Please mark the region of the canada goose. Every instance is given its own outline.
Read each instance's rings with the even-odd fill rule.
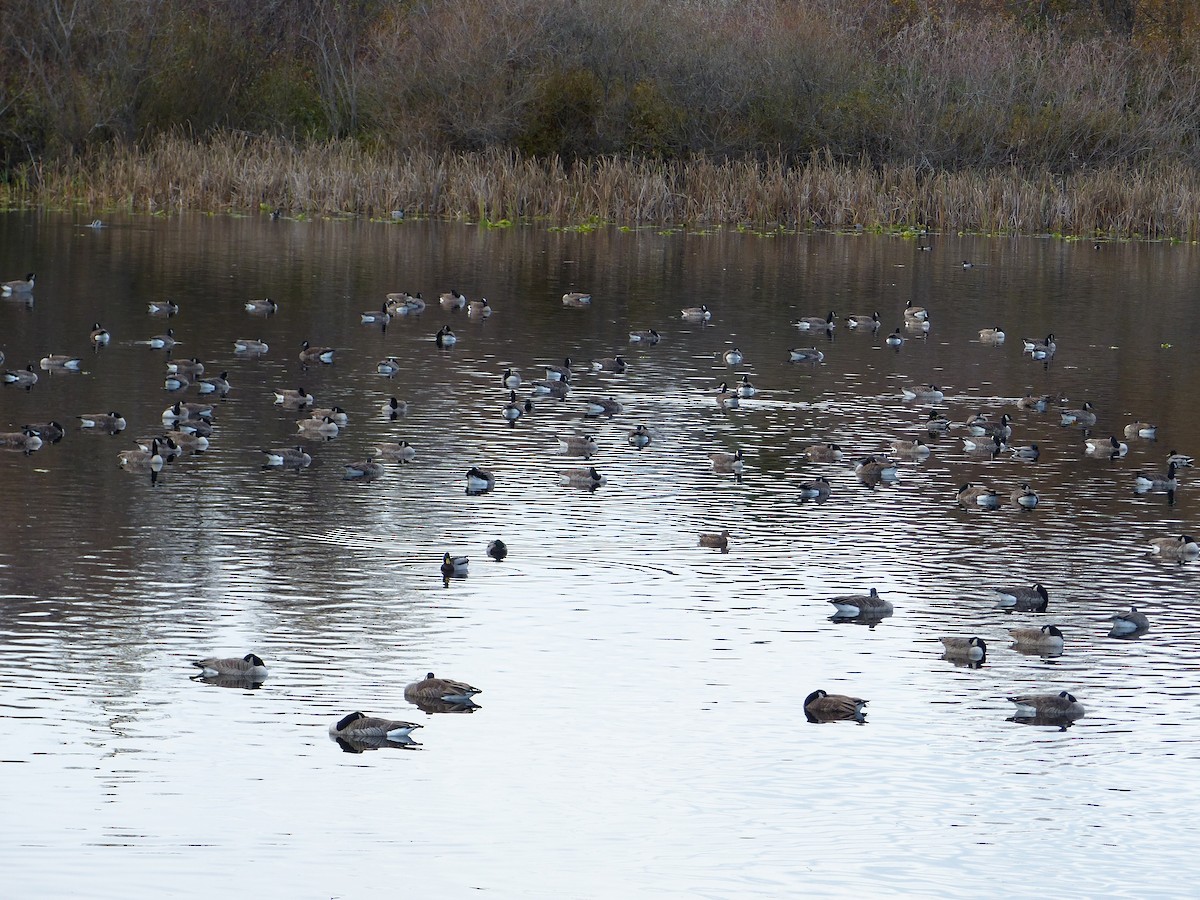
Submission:
[[[408,684],[404,690],[405,699],[414,702],[421,700],[440,700],[452,703],[464,703],[471,702],[473,697],[482,691],[466,683],[449,679],[436,677],[431,671],[422,680]]]
[[[531,401],[527,399],[522,403],[518,403],[515,391],[510,391],[510,400],[504,407],[502,412],[504,417],[511,426],[515,426],[517,420],[525,413],[533,412],[533,405]]]
[[[1039,612],[1045,612],[1048,605],[1048,593],[1045,587],[1040,583],[1036,583],[1031,587],[1018,586],[1006,587],[993,587],[989,589],[999,597],[998,607],[1010,611]]]
[[[885,339],[885,343],[889,346],[897,349],[901,347],[905,340],[904,336],[901,333],[900,328],[896,328],[893,333],[889,334]]]
[[[1153,538],[1149,542],[1153,553],[1165,559],[1194,559],[1200,556],[1200,546],[1192,536],[1185,534],[1175,536]]]
[[[986,437],[963,437],[963,443],[964,451],[973,455],[990,455],[994,457],[1003,452],[1008,447],[997,434]]]
[[[818,363],[824,361],[824,353],[816,348],[793,348],[789,350],[789,362],[807,362]]]
[[[202,375],[205,369],[204,364],[197,358],[194,357],[190,359],[182,359],[169,361],[166,365],[168,374],[184,375],[190,378]]]
[[[1122,637],[1139,636],[1146,633],[1149,629],[1149,621],[1145,615],[1137,610],[1136,606],[1131,606],[1130,611],[1126,613],[1119,613],[1109,617],[1113,624],[1109,633],[1109,637]]]
[[[629,332],[629,341],[632,343],[644,343],[652,346],[658,344],[661,339],[661,335],[653,328],[648,330]]]
[[[964,483],[956,493],[956,499],[959,505],[969,508],[976,507],[987,509],[998,509],[1002,500],[995,490],[970,483]]]
[[[567,455],[589,458],[598,451],[598,445],[594,437],[588,433],[584,435],[566,435],[557,437],[559,451]]]
[[[827,463],[840,462],[843,458],[843,452],[839,445],[832,443],[825,443],[821,444],[814,444],[807,447],[805,451],[805,455],[810,461]]]
[[[467,574],[469,567],[469,557],[465,556],[455,556],[445,551],[441,565],[441,571],[444,576],[461,576]]]
[[[591,294],[579,292],[569,292],[562,295],[562,302],[564,306],[574,308],[582,308],[590,306],[592,302]]]
[[[393,462],[407,463],[415,460],[416,450],[406,441],[378,444],[371,448],[370,453],[374,456]]]
[[[586,405],[584,415],[589,417],[606,416],[612,416],[620,413],[623,409],[622,404],[613,397],[608,397],[604,398],[589,398],[585,401]]]
[[[365,459],[349,463],[344,465],[343,480],[351,480],[372,481],[382,476],[386,470],[382,464],[372,459]]]
[[[1061,653],[1064,646],[1064,638],[1062,633],[1056,625],[1049,624],[1038,627],[1020,627],[1008,629],[1014,643],[1019,648],[1051,653]]]
[[[988,422],[984,414],[979,414],[967,423],[967,428],[970,434],[979,437],[995,435],[1002,440],[1007,440],[1012,434],[1011,417],[1005,412],[998,422]]]
[[[356,711],[344,717],[329,727],[330,737],[353,741],[363,739],[367,741],[385,739],[396,741],[405,741],[413,730],[424,727],[416,723],[365,716],[363,712]]]
[[[1178,480],[1176,476],[1176,467],[1175,463],[1169,463],[1166,474],[1139,472],[1135,475],[1134,481],[1135,491],[1141,493],[1152,491],[1168,491],[1173,492],[1178,486]]]
[[[229,392],[231,388],[228,378],[228,371],[222,371],[219,376],[202,379],[196,382],[198,392],[202,395],[213,393],[217,393],[222,397],[226,396]]]
[[[974,263],[967,260],[962,260],[962,269],[970,269],[974,268]]]
[[[152,439],[150,450],[139,449],[121,451],[118,455],[118,466],[129,471],[142,473],[147,472],[157,473],[162,469],[165,461],[159,449],[159,439]]]
[[[862,722],[864,718],[864,706],[870,701],[844,695],[830,694],[823,690],[816,690],[808,695],[803,702],[803,708],[807,721],[811,723],[822,723],[847,720]]]
[[[23,426],[24,430],[34,433],[45,442],[50,443],[58,443],[65,435],[65,429],[63,425],[55,421],[43,423],[27,424]]]
[[[1080,409],[1065,410],[1061,414],[1061,426],[1079,425],[1083,427],[1089,427],[1095,425],[1097,417],[1094,412],[1094,408],[1090,402],[1085,401]]]
[[[801,500],[806,501],[813,500],[818,502],[822,502],[830,497],[831,487],[830,482],[823,476],[818,476],[811,481],[803,482],[798,485],[798,492]]]
[[[549,364],[545,366],[546,378],[545,380],[550,381],[569,380],[572,373],[572,361],[568,356],[564,361],[562,365],[555,365]]]
[[[591,362],[591,369],[596,372],[608,372],[621,373],[625,372],[627,366],[625,361],[620,354],[612,358],[605,358]]]
[[[927,432],[932,435],[936,435],[948,433],[951,427],[950,420],[944,415],[933,409],[929,410],[925,425]]]
[[[743,361],[744,357],[742,352],[736,347],[724,352],[721,357],[725,364],[729,366],[739,366]]]
[[[422,292],[418,292],[414,295],[405,295],[403,298],[403,304],[401,308],[405,309],[407,314],[418,314],[422,312],[426,309],[427,305],[422,296]]]
[[[452,289],[451,291],[441,293],[439,297],[439,304],[442,309],[453,312],[461,309],[465,307],[467,303],[466,297],[457,290]]]
[[[644,424],[639,424],[628,434],[627,439],[629,444],[639,450],[643,449],[652,442],[652,436]]]
[[[109,344],[111,340],[111,334],[97,322],[93,324],[93,327],[90,333],[90,342],[95,346],[103,346]]]
[[[148,303],[148,310],[151,315],[165,316],[169,317],[179,313],[179,305],[170,300],[162,300]]]
[[[313,347],[308,340],[302,342],[298,357],[302,363],[307,364],[315,363],[332,364],[334,360],[335,349],[328,347]]]
[[[831,311],[825,318],[817,317],[803,317],[793,322],[794,327],[802,331],[811,332],[823,330],[828,331],[834,330],[836,326],[836,315]]]
[[[315,405],[315,396],[309,393],[301,386],[294,390],[290,389],[274,389],[274,404],[292,408],[300,408]]]
[[[1194,461],[1194,457],[1184,454],[1172,449],[1168,454],[1167,461],[1169,465],[1173,463],[1178,468],[1192,467]]]
[[[165,333],[154,336],[147,340],[137,342],[139,343],[148,346],[152,349],[164,349],[169,350],[180,343],[175,339],[173,329],[169,328]]]
[[[681,317],[684,321],[697,322],[706,322],[711,320],[711,312],[706,305],[681,309]]]
[[[891,483],[898,480],[898,471],[895,463],[888,459],[875,456],[869,456],[859,460],[855,467],[855,473],[863,483],[872,486],[880,482]]]
[[[930,384],[905,385],[901,389],[903,398],[907,400],[918,400],[924,402],[936,403],[944,399],[944,392],[938,385]]]
[[[521,374],[510,367],[506,369],[502,377],[502,386],[507,389],[514,390],[520,387],[522,380]]]
[[[718,533],[701,533],[699,536],[699,546],[706,548],[721,550],[723,553],[728,552],[728,547],[729,531],[725,529]]]
[[[485,297],[478,300],[472,300],[468,303],[467,311],[469,318],[486,318],[492,315],[493,309]]]
[[[253,339],[237,339],[234,343],[235,352],[244,354],[259,355],[267,353],[269,348],[267,343],[261,340]]]
[[[1015,459],[1026,461],[1037,461],[1040,457],[1040,450],[1037,444],[1032,444],[1013,447],[1008,448],[1010,452]]]
[[[1022,508],[1031,509],[1036,507],[1039,502],[1038,494],[1026,483],[1022,483],[1021,485],[1013,489],[1010,494],[1010,500],[1013,504]]]
[[[508,554],[508,548],[502,540],[494,539],[487,544],[486,552],[489,557],[498,562],[504,560]]]
[[[914,441],[898,440],[893,441],[890,446],[893,453],[900,456],[915,458],[929,456],[931,452],[931,448],[919,439]]]
[[[379,325],[385,327],[390,322],[392,315],[385,301],[380,309],[364,311],[360,313],[360,324]]]
[[[965,659],[975,661],[981,661],[985,659],[987,650],[984,639],[977,637],[964,637],[947,636],[938,638],[944,648],[943,655],[947,658]]]
[[[1028,394],[1017,400],[1017,405],[1019,409],[1035,411],[1036,412],[1045,412],[1051,403],[1055,402],[1058,398],[1049,394],[1037,396]]]
[[[906,318],[903,323],[905,331],[914,336],[921,336],[923,340],[927,334],[931,329],[931,322],[928,320],[921,320]]]
[[[330,408],[309,408],[307,411],[310,418],[319,419],[329,418],[340,427],[348,426],[349,422],[348,413],[338,405]]]
[[[245,303],[244,307],[247,312],[258,315],[271,315],[278,311],[278,304],[274,301],[267,298],[261,299],[253,299]]]
[[[186,375],[168,375],[164,381],[164,388],[169,391],[174,391],[186,389],[192,385],[192,378]]]
[[[475,494],[485,493],[492,490],[495,486],[495,476],[490,470],[482,469],[476,466],[472,466],[466,473],[467,489],[468,493]]]
[[[111,411],[105,414],[86,414],[78,416],[81,422],[81,428],[116,433],[124,430],[127,425],[126,419],[117,412]]]
[[[549,396],[560,400],[565,398],[569,393],[571,389],[568,379],[559,379],[557,380],[549,380],[535,381],[531,383],[531,391],[536,396]]]
[[[607,478],[599,473],[594,466],[569,468],[559,473],[559,484],[566,486],[594,490],[607,482]]]
[[[381,409],[381,414],[388,419],[395,419],[400,416],[406,414],[408,410],[408,402],[399,400],[393,396],[382,404]]]
[[[744,465],[743,451],[739,448],[735,452],[717,451],[709,454],[713,471],[720,474],[739,474],[743,471]]]
[[[80,371],[82,364],[81,358],[63,354],[51,354],[41,358],[40,363],[40,367],[44,370],[53,370]]]
[[[848,316],[845,320],[848,328],[853,329],[858,329],[877,330],[881,324],[879,313],[875,312],[869,316],[865,315],[854,315]]]
[[[265,466],[271,467],[294,468],[298,469],[308,467],[312,461],[312,456],[299,445],[294,447],[271,449],[259,449],[266,458]]]
[[[167,441],[182,450],[187,450],[197,454],[209,449],[210,443],[207,437],[178,430],[174,430],[167,433],[164,437]]]
[[[758,392],[754,385],[751,383],[747,374],[743,374],[741,379],[737,386],[737,391],[739,398],[750,398],[755,396]]]
[[[297,421],[297,431],[303,438],[315,440],[331,440],[340,434],[340,427],[331,417],[301,419]]]
[[[716,404],[723,409],[736,409],[740,407],[739,399],[736,393],[729,391],[728,386],[726,382],[722,382],[715,397]]]
[[[913,305],[911,300],[906,303],[904,311],[904,317],[909,320],[924,321],[928,321],[928,312],[926,308]]]
[[[209,658],[192,662],[192,666],[202,669],[201,677],[235,676],[248,681],[262,681],[267,678],[268,670],[263,660],[254,653],[249,653],[241,658]]]
[[[190,419],[184,420],[175,420],[174,425],[175,429],[193,435],[204,437],[211,437],[213,430],[213,426],[210,420],[198,418],[194,419]]]
[[[1073,695],[1064,690],[1056,694],[1038,694],[1006,697],[1017,706],[1013,717],[1022,718],[1035,717],[1040,719],[1063,720],[1070,720],[1083,717],[1085,713],[1084,708]]]
[[[826,601],[835,606],[838,616],[851,617],[862,615],[890,615],[894,610],[893,605],[879,596],[876,588],[871,588],[868,595],[850,595],[831,599]]]
[[[1157,435],[1157,426],[1145,422],[1138,421],[1125,425],[1123,433],[1125,437],[1129,439],[1138,438],[1149,440],[1155,440]]]
[[[994,344],[998,345],[1004,343],[1006,336],[1004,331],[998,326],[994,328],[984,328],[979,330],[979,338],[981,342]]]
[[[1128,451],[1128,445],[1117,440],[1114,435],[1107,439],[1091,438],[1085,438],[1085,453],[1090,456],[1102,458],[1117,458],[1124,457]]]
[[[0,433],[0,448],[23,452],[26,456],[41,448],[44,443],[40,435],[28,426],[24,426],[20,431]]]
[[[7,370],[4,374],[3,379],[5,383],[14,385],[30,390],[38,382],[38,376],[34,370],[34,366],[31,362],[24,370]]]
[[[34,289],[35,275],[33,272],[27,274],[25,278],[6,282],[0,285],[0,294],[7,296],[18,294],[29,293]]]
[[[1035,359],[1042,358],[1052,355],[1056,352],[1057,347],[1054,335],[1050,332],[1044,340],[1029,338],[1023,338],[1023,351],[1031,354]]]

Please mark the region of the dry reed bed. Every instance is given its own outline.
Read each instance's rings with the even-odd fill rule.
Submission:
[[[145,151],[123,146],[24,172],[7,186],[9,202],[59,205],[80,202],[92,208],[125,208],[140,212],[245,211],[279,207],[290,214],[387,216],[395,208],[419,215],[493,221],[535,218],[567,225],[595,220],[630,225],[735,225],[758,229],[884,228],[924,224],[937,231],[1005,232],[1191,239],[1200,236],[1200,177],[1189,167],[1171,164],[1156,171],[1098,170],[1067,176],[1032,176],[1015,170],[928,172],[915,167],[841,163],[825,153],[792,165],[781,159],[721,161],[700,157],[682,163],[608,156],[568,167],[557,159],[525,159],[510,151],[424,153],[366,149],[352,141],[301,145],[277,139],[226,134],[202,143],[175,136],[162,137]]]

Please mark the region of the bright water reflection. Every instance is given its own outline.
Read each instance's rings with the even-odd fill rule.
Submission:
[[[946,238],[920,254],[909,240],[864,236],[775,237],[607,232],[580,235],[409,222],[400,226],[199,218],[118,221],[96,232],[54,214],[0,217],[2,279],[37,271],[35,302],[0,301],[0,347],[15,368],[50,353],[84,354],[84,374],[44,373],[33,390],[0,389],[1,430],[52,418],[69,425],[62,443],[2,458],[0,753],[11,814],[2,827],[7,893],[129,897],[226,888],[273,896],[348,896],[389,877],[426,896],[710,896],[808,894],[932,895],[969,883],[988,894],[1177,895],[1197,870],[1184,820],[1197,809],[1196,567],[1147,557],[1146,538],[1197,529],[1189,470],[1176,496],[1133,494],[1133,472],[1200,447],[1191,294],[1200,261],[1192,248]],[[234,387],[217,405],[211,450],[168,464],[157,484],[117,469],[116,453],[153,428],[175,396],[163,390],[164,354],[136,343],[166,329]],[[939,383],[951,419],[1010,410],[1016,443],[1040,445],[1038,462],[968,457],[959,438],[926,436],[927,404],[903,400],[902,385]],[[316,463],[303,471],[263,470],[259,448],[295,445],[297,413],[272,404],[273,390],[300,386],[351,415],[345,434],[309,448]],[[1157,443],[1133,440],[1124,460],[1086,458],[1080,431],[1013,404],[1030,390],[1094,403],[1101,437],[1140,417],[1160,425]],[[625,374],[577,374],[568,400],[542,399],[511,428],[499,375],[512,365],[529,381],[569,355],[579,367],[620,351],[630,363]],[[358,322],[389,290],[421,290],[427,300],[450,288],[489,298],[496,314],[480,322],[431,306],[382,330]],[[325,729],[352,709],[420,722],[413,747],[343,754]],[[426,715],[404,701],[403,686],[430,670],[483,687],[474,715]],[[1013,723],[1006,694],[1066,689],[1078,695],[1089,714],[1065,730]],[[259,690],[191,682],[191,659],[251,651],[265,657],[272,674]],[[901,461],[898,484],[863,487],[849,460],[919,436],[934,446],[925,462]],[[799,701],[816,686],[869,698],[867,724],[806,725]],[[953,493],[965,481],[1038,489],[1038,509],[961,510]],[[342,467],[379,442],[403,439],[419,454],[369,485],[342,481]],[[874,627],[832,621],[828,598],[873,586],[897,611]],[[999,614],[987,586],[1040,581],[1051,594],[1048,614]],[[1048,659],[1008,649],[1007,626],[1059,623],[1068,649]],[[802,336],[790,322],[828,312],[882,315],[880,332]],[[990,647],[981,669],[941,659],[940,634],[981,635]],[[908,301],[931,309],[932,328],[892,351],[884,342]],[[1151,616],[1151,633],[1131,642],[1108,639],[1106,618],[1133,603]],[[130,420],[120,437],[79,433],[73,416],[115,408]],[[713,391],[747,372],[761,392],[733,412],[718,409]],[[600,449],[590,461],[559,455],[556,435],[594,433]],[[1047,366],[1023,356],[1019,338],[1056,333],[1061,349]],[[563,469],[593,463],[607,480],[596,492],[560,485]],[[748,464],[741,478],[711,472],[709,452],[742,448]],[[470,576],[443,583],[437,566],[444,551],[471,555]],[[833,485],[828,503],[799,503],[796,485],[824,473]],[[300,367],[301,340],[338,347],[335,365]],[[843,464],[808,463],[803,448],[823,440],[847,449]],[[495,490],[468,497],[464,474],[474,464],[496,472]],[[613,395],[621,414],[585,420],[581,398]],[[699,531],[730,530],[728,554],[698,548]],[[680,322],[679,309],[702,302],[715,311],[711,325]],[[250,317],[244,301],[267,295],[281,304],[276,316]],[[566,309],[557,298],[576,287],[593,292],[591,309]],[[627,332],[648,327],[664,334],[656,347],[629,346]],[[234,338],[265,339],[266,356],[238,358]],[[816,345],[823,363],[788,364],[788,348]],[[409,414],[391,422],[378,412],[390,395],[409,401]],[[1001,324],[1010,336],[1002,347],[980,345],[977,330]],[[149,317],[146,304],[169,297],[181,307],[171,320]],[[114,343],[93,354],[86,337],[100,320]],[[438,352],[432,334],[452,322],[459,344]],[[639,452],[625,438],[641,422],[654,440]],[[501,564],[482,553],[494,536],[511,548]],[[392,354],[402,370],[389,380],[374,367]],[[719,354],[736,345],[746,360],[731,370]]]

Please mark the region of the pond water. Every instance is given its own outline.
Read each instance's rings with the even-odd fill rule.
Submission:
[[[933,236],[928,253],[904,237],[618,231],[559,233],[538,225],[491,231],[459,224],[276,221],[200,216],[119,219],[93,230],[68,214],[0,215],[0,281],[37,272],[33,295],[0,299],[0,346],[14,370],[31,362],[41,378],[30,390],[0,385],[0,431],[56,419],[67,434],[34,453],[0,452],[0,770],[8,812],[0,824],[5,896],[144,897],[233,889],[254,896],[360,896],[369,886],[402,883],[406,894],[443,897],[926,895],[962,890],[1016,896],[1184,896],[1199,872],[1189,820],[1198,810],[1197,564],[1151,557],[1148,539],[1200,529],[1190,468],[1173,494],[1133,490],[1138,469],[1164,470],[1168,451],[1200,452],[1194,300],[1200,253],[1186,246]],[[163,409],[198,393],[165,390],[166,362],[195,357],[232,387],[215,405],[210,449],[169,462],[157,478],[120,469],[117,454],[160,428]],[[350,416],[336,440],[303,442],[314,463],[301,471],[264,469],[260,449],[297,445],[297,411],[274,403],[275,390],[302,388]],[[1038,444],[1037,461],[967,454],[962,429],[931,437],[923,425],[932,407],[959,423],[978,412],[1012,415],[1013,445]],[[353,710],[422,724],[410,745],[351,754],[329,739],[328,726]],[[575,364],[567,399],[541,398],[510,427],[501,373],[513,366],[528,383],[568,356]],[[481,687],[472,714],[427,714],[404,700],[404,686],[431,671]],[[190,679],[192,660],[254,652],[270,667],[265,684],[227,688]],[[1015,719],[1007,695],[1064,691],[1079,697],[1085,717],[1045,726]],[[898,461],[898,482],[865,486],[853,460],[918,437],[933,447],[927,459]],[[409,440],[417,456],[369,483],[343,479],[344,467],[382,441]],[[868,699],[865,722],[807,723],[802,701],[818,688]],[[1030,391],[1093,404],[1098,422],[1086,432],[1015,404]],[[872,626],[834,620],[829,598],[876,588],[896,611]],[[421,291],[429,306],[382,329],[359,321],[392,291]],[[1008,627],[1059,625],[1066,651],[1045,657],[1011,649]],[[1046,586],[1047,613],[1001,612],[992,585]],[[942,658],[940,635],[984,637],[989,654],[977,669]],[[1134,604],[1150,618],[1150,632],[1129,641],[1108,637],[1109,618]],[[960,508],[955,491],[966,481],[997,488],[1006,500],[996,511]],[[451,288],[491,303],[486,320],[441,310],[434,298]],[[909,303],[929,309],[930,331],[905,328],[898,351],[885,343]],[[77,416],[116,410],[129,422],[119,436],[82,431]],[[747,375],[759,391],[735,410],[720,407],[715,390]],[[589,461],[560,454],[556,436],[592,434],[599,448]],[[559,483],[565,469],[593,464],[606,482],[594,491]],[[1127,440],[1123,459],[1085,455],[1085,436]],[[1054,333],[1058,351],[1046,362],[1022,352],[1022,338]],[[493,491],[469,495],[464,474],[474,464],[495,472]],[[743,450],[742,475],[715,473],[708,454]],[[333,365],[300,364],[303,341],[337,348]],[[827,502],[800,502],[799,485],[823,474],[831,484]],[[839,327],[804,335],[792,322],[833,310]],[[939,403],[905,400],[902,387],[929,382],[945,391]],[[80,356],[81,373],[38,368],[49,353]],[[443,580],[443,553],[470,556],[468,576]],[[842,463],[810,463],[806,446],[837,442]],[[881,329],[850,331],[840,317],[879,311]],[[1137,418],[1158,424],[1157,441],[1120,437]],[[585,417],[591,396],[617,398],[617,415]],[[1006,502],[1023,481],[1041,498],[1031,511]],[[700,533],[729,530],[728,553],[699,546]],[[589,363],[620,353],[625,372],[591,374]],[[170,327],[179,343],[169,354],[142,343]],[[999,347],[980,343],[978,329],[1000,325],[1009,338]],[[265,340],[266,355],[235,354],[239,338]],[[180,310],[168,319],[149,315],[148,303],[171,299]],[[822,363],[790,363],[795,347],[820,348]],[[254,317],[243,304],[269,296],[277,313]],[[708,305],[709,323],[682,321],[681,308]],[[630,344],[629,331],[655,328],[656,346]],[[590,290],[591,306],[570,309],[560,296]],[[653,441],[639,452],[626,437],[640,423]],[[439,350],[433,335],[449,323],[459,343]],[[380,413],[392,395],[409,404],[395,421]],[[88,339],[96,322],[113,337],[97,351]],[[498,537],[510,548],[502,563],[483,552]],[[399,371],[384,378],[376,364],[392,355]]]

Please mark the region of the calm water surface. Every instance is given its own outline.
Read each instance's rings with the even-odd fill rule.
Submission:
[[[1190,469],[1176,495],[1133,493],[1138,468],[1164,469],[1167,450],[1200,451],[1194,294],[1200,256],[1193,247],[937,238],[930,253],[901,238],[616,232],[558,235],[538,226],[496,231],[436,223],[371,224],[194,217],[116,220],[95,231],[64,215],[0,215],[0,281],[38,273],[34,301],[0,300],[0,347],[14,369],[54,352],[82,355],[83,373],[45,372],[31,391],[0,387],[0,431],[51,418],[67,425],[66,438],[31,455],[0,453],[0,769],[8,812],[0,823],[5,896],[161,897],[230,889],[256,896],[362,896],[366,885],[402,885],[404,894],[445,897],[924,895],[957,891],[1024,896],[1184,896],[1200,872],[1190,821],[1200,810],[1195,563],[1165,563],[1146,554],[1148,538],[1199,529]],[[175,358],[196,356],[234,387],[216,406],[211,449],[169,464],[157,482],[118,469],[117,458],[179,396],[163,389],[166,353],[138,343],[173,327]],[[1039,443],[1038,462],[968,457],[959,436],[930,439],[921,426],[931,406],[902,399],[904,384],[938,383],[950,418],[1011,412],[1016,444]],[[297,413],[272,404],[274,389],[301,387],[348,411],[351,425],[302,472],[264,470],[258,448],[295,445]],[[1085,457],[1082,432],[1014,405],[1029,390],[1094,403],[1101,437],[1140,417],[1160,426],[1158,442],[1132,440],[1124,460]],[[356,709],[422,723],[413,747],[344,754],[326,735],[328,724]],[[577,363],[571,395],[506,425],[500,374],[512,365],[529,381],[566,356]],[[488,298],[496,313],[481,323],[431,307],[382,329],[359,323],[392,290],[421,291],[428,301],[449,288]],[[482,687],[474,714],[427,715],[404,701],[403,687],[429,670]],[[1067,689],[1079,697],[1088,715],[1066,729],[1014,723],[1006,694]],[[271,667],[260,690],[192,682],[190,660],[254,651]],[[926,462],[901,462],[897,485],[862,486],[850,459],[919,436],[934,444]],[[594,492],[563,486],[556,435],[594,433],[604,485]],[[1037,510],[962,511],[953,494],[967,480],[1007,491],[1027,481],[1042,495]],[[418,458],[368,485],[342,480],[342,467],[379,442],[406,439]],[[869,698],[867,723],[806,724],[801,701],[817,688]],[[895,614],[874,627],[832,621],[829,597],[873,588],[895,603]],[[1060,624],[1067,652],[1048,659],[1010,649],[1007,626]],[[1048,614],[1000,613],[988,586],[1040,582],[1050,591]],[[880,332],[800,335],[792,320],[880,312]],[[983,636],[990,652],[978,670],[943,660],[938,636]],[[894,351],[883,342],[909,302],[929,308],[933,327]],[[1151,632],[1136,640],[1108,639],[1106,618],[1134,603],[1150,616]],[[718,408],[714,389],[747,373],[761,392],[733,412]],[[130,422],[119,437],[80,432],[76,415],[115,410]],[[1020,337],[1054,332],[1061,349],[1047,366],[1022,354]],[[833,483],[827,503],[799,503],[797,485],[822,473]],[[300,341],[337,347],[334,366],[301,367]],[[708,453],[742,448],[743,476],[714,474]],[[810,464],[803,449],[816,440],[841,444],[845,463]],[[474,464],[497,473],[491,494],[467,496],[464,474]],[[470,576],[442,582],[442,552],[471,555]],[[583,397],[614,396],[621,414],[586,420]],[[625,374],[585,374],[588,362],[621,352]],[[729,529],[729,553],[700,549],[699,532]],[[256,319],[242,305],[259,296],[278,300],[278,314]],[[593,292],[591,309],[565,309],[558,298],[576,288]],[[266,356],[238,358],[234,338],[265,339]],[[378,410],[391,395],[409,401],[408,415],[390,422]],[[789,364],[789,347],[823,349],[819,365]],[[1010,337],[1000,348],[979,343],[977,330],[1000,324]],[[181,307],[170,320],[149,316],[147,303],[170,297]],[[94,321],[113,333],[111,345],[93,353],[87,337]],[[678,310],[705,302],[711,324],[683,323]],[[657,347],[629,345],[630,329],[661,331]],[[638,422],[655,437],[640,453],[625,438]],[[432,335],[452,324],[460,343],[439,352]],[[502,564],[482,552],[498,536],[511,548]],[[389,354],[402,366],[392,380],[375,372]],[[719,356],[735,345],[746,358],[732,369]]]

